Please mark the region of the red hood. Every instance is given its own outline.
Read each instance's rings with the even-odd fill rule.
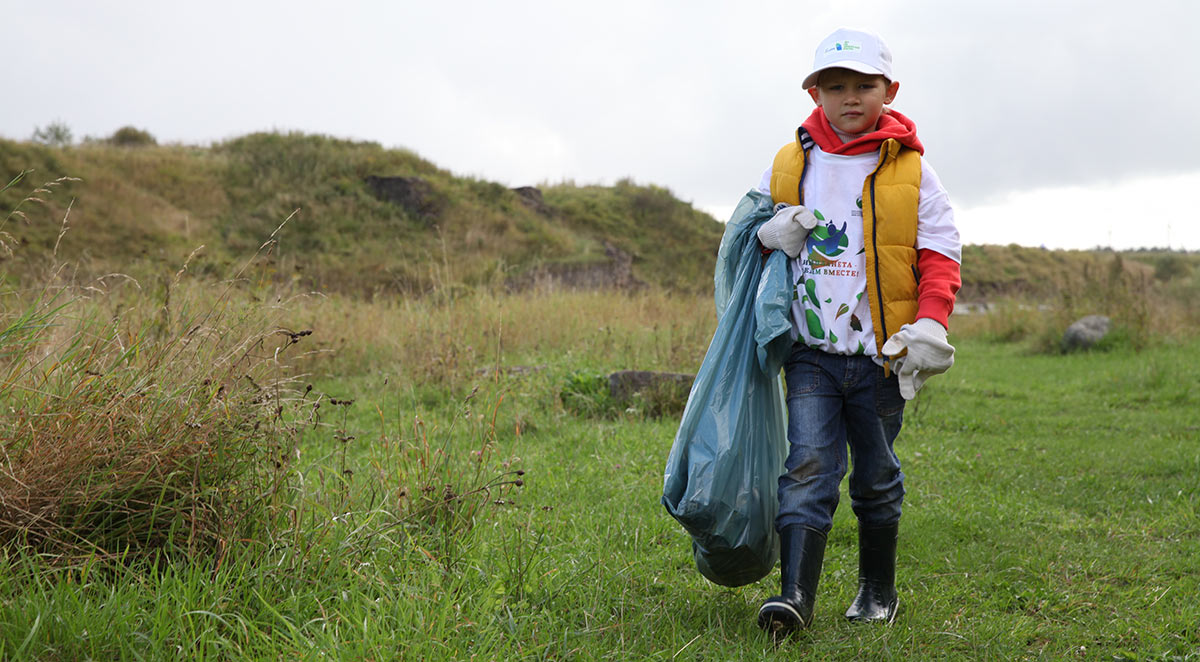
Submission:
[[[913,121],[897,111],[889,109],[880,116],[876,130],[845,144],[834,130],[822,109],[818,106],[802,124],[819,147],[827,153],[846,155],[854,155],[877,151],[883,142],[888,139],[897,139],[903,146],[911,148],[923,154],[924,148],[916,134],[916,127]]]

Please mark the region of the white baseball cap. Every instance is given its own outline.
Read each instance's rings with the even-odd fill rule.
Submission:
[[[892,81],[892,58],[890,50],[879,36],[870,32],[840,28],[825,38],[816,49],[813,70],[803,80],[802,87],[806,90],[816,86],[821,71],[832,68],[843,68],[866,74],[881,75]]]

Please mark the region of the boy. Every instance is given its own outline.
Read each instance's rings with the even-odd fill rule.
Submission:
[[[778,638],[810,625],[826,540],[846,469],[847,446],[852,464],[849,489],[859,528],[859,592],[845,615],[853,621],[891,623],[899,607],[894,573],[904,479],[892,445],[901,428],[903,408],[930,375],[944,372],[952,365],[954,348],[946,342],[946,328],[960,282],[961,245],[947,194],[926,162],[912,120],[886,107],[896,96],[900,85],[893,77],[890,51],[876,34],[840,28],[820,43],[812,69],[803,82],[817,106],[763,176],[758,190],[771,194],[777,213],[757,230],[764,252],[783,249],[791,259],[796,289],[791,312],[796,343],[786,365],[789,451],[778,488],[780,508],[776,523],[781,539],[781,594],[766,601],[759,610],[758,625]]]

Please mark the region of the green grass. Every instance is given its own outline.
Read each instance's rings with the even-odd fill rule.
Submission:
[[[753,624],[759,602],[776,591],[777,575],[738,590],[712,586],[693,568],[689,538],[659,505],[664,463],[679,420],[647,416],[656,403],[623,408],[604,398],[603,375],[621,368],[695,372],[715,325],[710,297],[712,236],[682,230],[702,219],[665,189],[622,182],[613,187],[548,186],[549,219],[530,211],[502,185],[451,176],[408,152],[315,136],[258,134],[209,148],[91,145],[61,150],[0,140],[0,163],[38,171],[0,193],[0,205],[20,210],[0,224],[7,253],[0,285],[0,410],[5,411],[0,515],[17,515],[0,550],[0,659],[279,659],[764,660],[782,657],[837,660],[1200,660],[1200,465],[1196,320],[1197,272],[1179,255],[1091,256],[1078,264],[1104,291],[1066,279],[1047,297],[995,286],[1012,295],[996,313],[955,317],[956,366],[910,404],[897,449],[909,480],[898,567],[902,609],[893,627],[858,627],[840,617],[855,592],[856,540],[848,506],[838,512],[826,555],[814,628],[778,651]],[[603,254],[606,240],[633,256],[635,274],[654,285],[638,294],[544,289],[506,294],[497,279],[546,264],[585,263]],[[368,196],[360,177],[380,173],[427,177],[442,204],[442,233]],[[1062,356],[1053,345],[1066,323],[1089,311],[1113,314],[1119,331],[1103,350]],[[977,283],[989,283],[986,260],[1010,276],[1043,253],[987,248],[969,254]],[[87,268],[130,266],[141,280],[84,278]],[[225,464],[206,463],[195,433],[224,447]],[[65,175],[83,175],[84,184],[61,178],[33,203],[28,188]],[[260,243],[298,206],[304,210],[274,242]],[[300,294],[325,278],[339,286],[329,295]],[[103,554],[73,536],[100,531]],[[96,516],[62,520],[57,502]],[[429,290],[430,296],[403,299],[383,294]],[[15,493],[43,505],[13,507]],[[79,258],[86,266],[64,272],[63,260]],[[212,245],[181,268],[197,243]],[[66,200],[79,194],[68,224]]]
[[[900,551],[901,614],[892,628],[851,626],[839,615],[853,596],[856,552],[852,513],[840,508],[829,543],[813,629],[776,652],[752,623],[759,602],[774,591],[777,574],[755,585],[730,590],[709,584],[692,567],[688,538],[658,505],[664,460],[677,424],[674,419],[586,418],[564,412],[556,394],[572,379],[568,363],[551,361],[542,373],[464,377],[419,404],[415,389],[378,374],[318,377],[318,388],[355,403],[333,408],[301,443],[302,490],[294,505],[298,524],[271,541],[235,541],[220,563],[208,557],[159,565],[143,562],[58,567],[10,550],[0,590],[0,642],[6,659],[390,659],[773,659],[779,655],[829,659],[1053,660],[1066,658],[1152,660],[1200,658],[1200,517],[1200,451],[1197,447],[1200,366],[1181,360],[1200,345],[1062,356],[1031,355],[1020,345],[965,340],[953,371],[933,381],[910,408],[898,449],[909,480]],[[524,484],[480,502],[468,525],[440,526],[384,506],[405,479],[397,449],[418,449],[422,435],[457,468],[444,476],[463,476],[481,446],[489,450],[480,481],[521,468]]]

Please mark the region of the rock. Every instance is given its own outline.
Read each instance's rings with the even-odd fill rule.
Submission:
[[[525,206],[542,215],[548,216],[552,215],[552,211],[544,201],[542,193],[538,188],[528,186],[511,189],[518,195],[520,200]]]
[[[681,395],[685,402],[695,377],[693,374],[669,373],[649,371],[626,370],[615,372],[609,375],[609,384],[610,394],[615,401],[626,404],[636,393],[652,393],[677,398]]]
[[[398,205],[414,215],[427,221],[435,219],[441,213],[441,204],[431,184],[421,177],[398,177],[369,175],[364,180],[376,198]]]
[[[1111,328],[1111,319],[1105,316],[1095,315],[1090,315],[1082,318],[1069,326],[1062,337],[1062,346],[1065,351],[1072,351],[1090,348],[1106,336]]]
[[[645,287],[645,283],[634,276],[632,269],[633,256],[614,245],[606,241],[604,245],[606,260],[586,263],[550,263],[542,264],[526,272],[509,279],[506,285],[510,291],[522,291],[539,287],[551,289],[559,288],[580,290],[613,289],[628,291],[636,291]]]

